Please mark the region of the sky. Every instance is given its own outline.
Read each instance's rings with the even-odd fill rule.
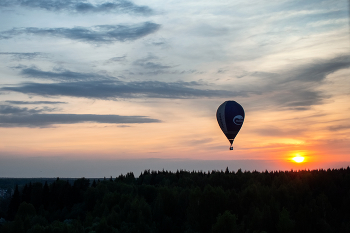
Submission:
[[[112,177],[132,171],[138,176],[142,170],[225,170],[276,170],[334,168],[350,166],[350,80],[350,38],[349,3],[345,0],[216,1],[166,0],[108,0],[104,1],[66,0],[1,0],[0,8],[0,177]],[[230,151],[228,141],[218,125],[215,111],[225,100],[236,100],[245,109],[245,121]],[[297,155],[305,157],[304,163],[297,164],[291,159]]]

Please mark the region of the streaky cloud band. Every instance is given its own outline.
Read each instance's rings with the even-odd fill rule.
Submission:
[[[108,44],[113,43],[118,41],[120,42],[133,41],[139,39],[155,32],[159,30],[160,24],[149,22],[143,22],[145,23],[130,25],[99,25],[91,27],[84,27],[62,28],[40,28],[32,27],[18,28],[14,28],[10,30],[0,32],[0,39],[9,39],[16,36],[24,34],[30,35],[43,36],[47,36],[64,38],[93,44]]]
[[[152,9],[147,6],[140,6],[136,5],[130,1],[124,0],[115,0],[104,2],[100,4],[93,4],[87,1],[83,0],[2,0],[0,3],[0,7],[19,6],[33,8],[43,9],[48,11],[59,12],[65,11],[69,12],[82,13],[109,13],[113,12],[133,14],[146,15],[151,15],[154,13]]]
[[[26,68],[28,67],[21,67],[21,75],[22,75],[29,78],[41,79],[45,80],[62,81],[85,81],[92,80],[90,81],[107,80],[117,80],[116,78],[106,75],[99,74],[95,73],[89,73],[75,72],[63,69],[57,69],[56,72],[48,71],[43,71],[34,67]]]
[[[52,127],[52,125],[61,124],[71,124],[91,122],[97,123],[120,124],[132,124],[153,123],[157,123],[162,121],[155,119],[149,118],[145,116],[132,116],[110,115],[82,114],[25,114],[21,115],[0,115],[0,127],[28,127],[32,128],[39,127]]]
[[[4,87],[0,89],[0,91],[12,91],[26,94],[44,96],[64,96],[79,97],[97,99],[135,98],[169,98],[176,99],[199,98],[246,96],[247,92],[236,92],[224,90],[215,90],[191,88],[194,84],[191,82],[172,82],[172,83],[156,81],[123,82],[119,81],[81,81],[79,82],[44,83],[23,83],[16,87]]]
[[[67,102],[55,101],[13,101],[7,100],[9,101],[4,101],[7,103],[21,105],[30,105],[47,104],[67,104]]]
[[[10,52],[0,52],[0,55],[8,55],[13,57],[17,60],[21,60],[28,59],[28,60],[33,59],[37,57],[42,57],[44,56],[43,53],[38,52],[26,53]]]
[[[0,105],[0,114],[6,114],[4,115],[11,114],[13,117],[13,114],[17,115],[22,114],[35,114],[40,113],[44,111],[52,111],[52,109],[44,108],[46,109],[32,109],[16,107],[8,105]]]
[[[325,83],[326,78],[331,74],[343,69],[348,69],[350,66],[350,56],[347,54],[340,54],[332,58],[324,59],[316,59],[312,61],[301,64],[291,68],[290,67],[278,73],[272,73],[256,72],[255,75],[263,79],[266,82],[260,87],[263,92],[270,92],[273,97],[272,101],[282,109],[298,110],[302,111],[310,109],[311,106],[322,104],[326,98],[327,100],[332,96],[321,90],[319,87],[326,84]]]

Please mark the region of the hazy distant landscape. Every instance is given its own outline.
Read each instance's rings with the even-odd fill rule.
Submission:
[[[1,197],[0,216],[0,233],[13,232],[135,232],[198,232],[202,233],[249,232],[263,233],[268,232],[350,232],[350,167],[338,169],[319,170],[258,172],[254,171],[229,171],[191,172],[182,170],[175,172],[146,170],[137,178],[131,173],[114,177],[95,179],[0,179],[0,187],[4,188],[14,184],[12,195]]]

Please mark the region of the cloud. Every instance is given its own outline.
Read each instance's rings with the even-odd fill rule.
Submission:
[[[143,22],[145,23],[130,25],[99,25],[91,27],[58,28],[37,28],[33,27],[21,28],[14,28],[10,30],[0,32],[0,39],[9,39],[16,36],[24,34],[40,36],[48,36],[64,38],[83,42],[87,43],[98,44],[107,44],[112,43],[117,41],[121,42],[130,41],[136,40],[155,32],[159,30],[160,25],[155,23],[149,22]]]
[[[319,82],[324,80],[328,75],[337,71],[341,69],[350,68],[350,55],[342,55],[331,59],[316,60],[311,63],[303,65],[297,68],[292,70],[286,74],[290,77],[283,81],[288,82],[298,81],[305,82]]]
[[[0,115],[0,127],[50,127],[55,124],[72,124],[88,122],[118,124],[153,123],[161,122],[159,120],[150,118],[143,116],[130,116],[108,115],[82,114],[32,114],[28,115]]]
[[[98,99],[132,98],[173,98],[177,99],[192,98],[229,97],[240,96],[245,96],[245,92],[234,92],[222,90],[196,89],[191,86],[195,85],[191,82],[175,82],[145,81],[125,82],[117,81],[119,82],[109,81],[82,81],[80,82],[46,83],[24,83],[14,87],[2,87],[0,90],[5,91],[12,91],[26,94],[44,96],[65,96],[80,97]]]
[[[106,64],[116,62],[121,62],[126,61],[126,55],[125,55],[121,57],[113,57],[109,59],[105,62]]]
[[[132,81],[126,82],[110,76],[102,74],[73,72],[65,69],[59,69],[55,72],[47,71],[43,71],[34,67],[30,68],[24,67],[16,67],[21,70],[20,73],[27,77],[55,81],[57,83],[37,83],[29,82],[20,84],[16,86],[2,87],[0,91],[12,91],[26,94],[44,96],[67,96],[100,99],[133,98],[175,98],[179,99],[188,98],[223,97],[246,96],[246,92],[235,92],[223,90],[204,89],[206,85],[195,81],[189,82],[136,81]]]
[[[58,81],[80,81],[95,80],[93,81],[102,80],[111,80],[116,78],[107,75],[103,75],[94,73],[85,73],[73,72],[68,70],[62,69],[56,69],[56,72],[47,71],[43,71],[34,67],[29,68],[25,67],[16,67],[20,69],[21,69],[21,74],[26,77],[31,78],[42,79]]]
[[[228,70],[223,68],[219,68],[221,69],[218,69],[217,73],[219,74],[223,74],[227,72]]]
[[[125,0],[119,0],[109,1],[98,4],[93,4],[87,1],[83,0],[5,0],[0,2],[0,7],[21,6],[31,8],[36,8],[57,12],[63,11],[79,13],[109,13],[116,12],[134,14],[146,15],[150,15],[154,13],[152,9],[146,6],[139,6],[129,1]]]
[[[262,92],[267,93],[271,101],[281,109],[300,110],[307,110],[312,106],[322,104],[324,100],[332,97],[318,89],[320,86],[325,85],[325,80],[327,76],[339,70],[349,68],[350,66],[350,55],[340,55],[330,59],[318,59],[306,64],[286,69],[278,73],[255,72],[253,76],[261,77],[263,81],[259,88]]]
[[[73,124],[87,122],[119,124],[151,123],[161,122],[160,120],[151,118],[144,116],[131,116],[109,115],[83,114],[47,114],[42,112],[52,111],[55,109],[48,108],[46,107],[42,109],[32,109],[15,107],[8,105],[0,105],[0,127],[50,127],[55,124]]]
[[[5,101],[6,103],[22,105],[30,105],[47,104],[67,104],[67,102],[53,101]]]
[[[0,114],[6,114],[4,115],[11,114],[32,114],[39,113],[44,111],[43,109],[37,110],[39,109],[33,109],[23,108],[15,107],[8,105],[0,105]],[[48,110],[50,109],[45,109]]]
[[[125,70],[131,75],[152,76],[163,74],[171,74],[175,75],[188,74],[201,74],[205,72],[203,72],[191,69],[187,70],[173,69],[179,65],[171,65],[162,63],[163,60],[164,62],[164,58],[160,58],[156,56],[149,52],[148,56],[135,60],[132,64],[134,69],[130,70]]]
[[[311,89],[313,88],[300,86],[298,87],[293,87],[288,89],[290,90],[285,89],[281,89],[283,90],[274,95],[274,101],[278,103],[279,106],[287,108],[291,110],[306,110],[310,108],[311,106],[316,105],[322,104],[324,99],[330,98],[330,95],[325,94],[320,91],[315,90]]]
[[[213,139],[211,138],[203,138],[203,139],[187,140],[181,143],[184,143],[182,144],[193,145],[191,146],[196,145],[203,145],[213,142]]]
[[[158,47],[162,49],[169,48],[171,47],[171,44],[169,40],[164,38],[153,38],[149,39],[144,41],[144,42],[146,46],[154,46]]]
[[[159,58],[153,55],[149,54],[146,58],[139,59],[133,62],[134,65],[144,68],[144,69],[159,70],[172,68],[172,66],[164,65],[160,63],[155,61],[156,60]]]
[[[215,26],[204,23],[200,23],[200,24],[195,25],[195,27],[191,28],[190,29],[191,32],[195,34],[200,36],[211,37],[218,37],[229,34],[229,30],[230,31],[228,27],[219,26],[215,25]]]
[[[8,55],[12,56],[15,60],[24,60],[29,59],[27,60],[33,59],[37,57],[43,57],[43,53],[36,52],[30,53],[25,53],[9,52],[0,52],[0,55]]]
[[[350,128],[350,124],[344,124],[342,125],[336,125],[329,127],[329,130],[332,131],[338,131],[349,130]]]
[[[152,45],[157,46],[162,46],[166,45],[166,42],[162,41],[159,41],[155,42],[151,42]]]
[[[297,129],[291,129],[289,128],[283,129],[273,126],[269,125],[271,126],[266,126],[268,127],[254,129],[254,133],[257,134],[265,136],[274,137],[289,137],[293,136],[293,137],[302,135],[303,134],[305,130]]]
[[[161,63],[157,63],[153,65],[151,64],[149,64],[148,68],[138,71],[136,70],[127,70],[129,75],[134,75],[149,76],[153,76],[163,74],[171,74],[175,75],[190,74],[202,74],[206,72],[195,70],[179,70],[169,69],[172,67],[166,68],[167,67],[161,68],[162,67],[157,68],[156,69],[157,65],[162,65]],[[152,68],[149,68],[152,66],[153,66],[153,70]]]

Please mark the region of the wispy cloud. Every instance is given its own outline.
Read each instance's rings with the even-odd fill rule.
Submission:
[[[0,55],[7,55],[11,56],[16,60],[25,60],[29,59],[27,60],[33,59],[38,57],[42,57],[44,56],[43,53],[38,52],[26,53],[10,52],[0,52]]]
[[[12,91],[26,94],[44,96],[65,96],[80,97],[98,99],[132,98],[176,98],[178,99],[191,98],[229,97],[244,96],[248,93],[240,92],[235,92],[223,90],[215,90],[192,88],[193,84],[190,82],[175,82],[145,81],[125,82],[117,81],[119,82],[109,81],[84,81],[80,82],[44,83],[24,83],[14,87],[2,87],[0,90],[5,91]]]
[[[46,108],[42,109],[32,109],[16,107],[8,105],[0,105],[0,114],[6,114],[4,115],[13,114],[33,114],[40,113],[44,111],[52,111],[53,109]]]
[[[51,127],[56,124],[72,124],[88,122],[118,124],[153,123],[160,122],[159,120],[150,118],[143,116],[131,116],[109,115],[83,114],[33,114],[29,115],[0,115],[0,127]]]
[[[108,1],[98,4],[94,4],[84,0],[2,0],[0,3],[0,7],[19,6],[31,8],[36,8],[45,10],[49,11],[60,12],[65,11],[69,12],[82,13],[106,13],[113,12],[145,15],[150,15],[154,13],[152,9],[146,6],[140,6],[136,5],[130,1],[124,0],[120,0]]]
[[[30,78],[39,79],[43,79],[57,81],[86,81],[91,80],[96,81],[101,80],[112,80],[116,78],[107,75],[92,73],[87,73],[75,72],[63,69],[58,69],[54,70],[57,72],[47,71],[43,71],[35,67],[29,67],[31,68],[23,67],[16,67],[21,69],[20,74],[26,77]]]
[[[305,131],[299,128],[295,129],[287,127],[281,128],[271,125],[261,128],[258,128],[254,129],[254,133],[257,134],[265,136],[274,137],[293,137],[302,135],[304,132]]]
[[[98,44],[107,44],[119,41],[120,42],[131,41],[136,40],[155,32],[159,30],[160,25],[155,23],[149,22],[143,22],[145,23],[130,25],[99,25],[92,27],[85,27],[63,28],[37,28],[33,27],[19,28],[14,28],[10,30],[0,32],[0,39],[9,39],[16,36],[24,34],[30,35],[43,36],[47,36],[65,38],[79,41],[87,43]]]
[[[117,62],[122,62],[126,61],[126,57],[127,57],[125,54],[124,56],[118,57],[113,57],[109,59],[105,62],[105,64]]]
[[[20,72],[24,77],[56,81],[56,83],[37,83],[29,82],[10,87],[2,87],[0,91],[12,91],[26,94],[44,96],[67,96],[100,99],[133,98],[176,98],[181,99],[186,98],[225,97],[244,96],[248,94],[244,91],[238,92],[208,88],[205,84],[197,82],[185,82],[181,81],[177,82],[147,81],[132,81],[126,82],[110,76],[93,73],[82,73],[61,69],[54,71],[43,71],[37,68],[17,67],[22,70]]]
[[[5,102],[10,104],[25,105],[30,105],[47,104],[67,104],[67,102],[55,101],[5,101]]]
[[[349,68],[350,66],[350,55],[340,55],[336,57],[328,59],[319,59],[309,63],[286,69],[278,73],[270,73],[258,72],[252,75],[262,77],[263,83],[260,87],[261,92],[270,93],[270,99],[282,109],[304,110],[309,108],[314,105],[322,104],[324,100],[332,97],[317,88],[325,84],[324,82],[327,76],[339,70]]]
[[[299,85],[294,85],[290,87],[283,87],[279,90],[274,92],[271,99],[275,103],[276,107],[278,107],[282,110],[286,109],[295,110],[307,110],[312,106],[322,104],[324,100],[330,98],[330,95],[325,94],[321,91],[315,90],[314,87],[305,86]]]
[[[345,123],[341,125],[336,125],[329,127],[329,130],[332,131],[340,131],[349,130],[350,128],[350,124],[346,123]]]
[[[162,64],[156,60],[159,58],[151,54],[150,53],[147,57],[140,59],[137,60],[132,63],[135,65],[141,67],[145,69],[155,70],[159,70],[172,68],[172,66]]]
[[[308,64],[306,64],[289,71],[288,74],[285,74],[288,78],[283,81],[286,82],[291,82],[295,81],[308,82],[319,82],[324,80],[328,75],[337,71],[341,69],[350,68],[350,55],[341,55],[330,59],[316,60]]]
[[[31,109],[25,108],[15,107],[8,105],[0,105],[0,127],[51,127],[56,124],[73,124],[87,122],[103,123],[116,124],[124,124],[147,123],[153,123],[160,122],[160,120],[151,118],[144,116],[131,116],[109,115],[83,114],[48,114],[43,112],[53,111],[54,109],[47,108],[39,109]]]

